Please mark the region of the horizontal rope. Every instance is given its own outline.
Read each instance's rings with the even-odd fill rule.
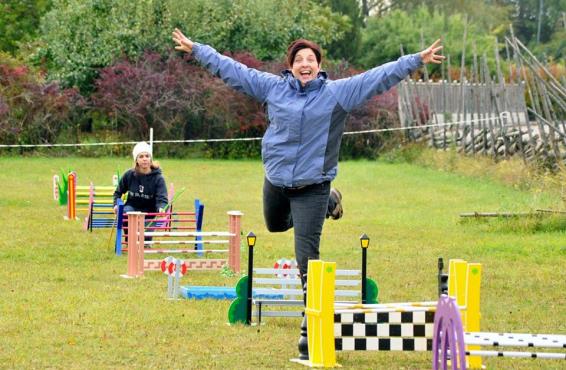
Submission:
[[[414,129],[419,129],[450,126],[471,124],[486,121],[500,120],[500,118],[494,117],[486,118],[473,118],[469,120],[441,123],[422,125],[407,126],[403,127],[376,129],[344,132],[343,135],[352,135],[409,130]],[[83,147],[104,146],[127,145],[136,145],[137,141],[127,141],[123,142],[108,142],[86,143],[69,143],[53,144],[49,143],[41,144],[0,144],[0,148],[29,148],[52,147]],[[153,144],[168,143],[208,143],[227,142],[250,141],[260,141],[263,137],[252,137],[250,138],[233,138],[211,139],[194,139],[172,140],[154,140]],[[509,112],[502,112],[501,115],[502,116]],[[499,125],[502,127],[506,127],[510,125]]]

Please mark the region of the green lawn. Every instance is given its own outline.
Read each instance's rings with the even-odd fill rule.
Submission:
[[[119,277],[126,272],[126,257],[115,257],[109,241],[109,230],[83,231],[79,222],[63,221],[65,210],[53,201],[51,177],[62,169],[76,169],[81,185],[90,181],[107,186],[118,168],[122,173],[132,162],[123,158],[21,158],[0,158],[3,187],[0,199],[0,368],[191,368],[260,369],[302,368],[288,361],[297,355],[299,319],[269,319],[261,327],[227,326],[228,301],[167,301],[165,275],[147,272],[144,278],[129,280]],[[361,161],[341,163],[338,179],[333,184],[344,194],[344,219],[326,222],[321,245],[322,259],[338,262],[338,268],[360,268],[359,236],[364,232],[371,238],[368,261],[369,275],[379,283],[381,302],[435,300],[437,257],[465,259],[483,264],[481,330],[566,334],[566,221],[559,218],[471,221],[461,221],[458,213],[474,211],[528,211],[540,208],[559,208],[562,203],[558,196],[524,192],[480,178],[470,178],[411,165]],[[263,170],[260,161],[165,160],[161,161],[167,181],[187,189],[178,201],[177,210],[189,210],[196,196],[205,203],[205,230],[227,230],[227,210],[243,211],[243,232],[253,231],[257,236],[255,266],[269,267],[279,258],[293,256],[292,232],[270,235],[263,224],[261,197]],[[430,369],[430,353],[391,353],[351,352],[338,354],[338,361],[346,368],[375,369]],[[487,368],[563,368],[563,362],[499,359],[486,359]],[[226,278],[217,273],[193,272],[183,278],[182,285],[234,285],[238,277]],[[242,266],[248,256],[243,248]]]

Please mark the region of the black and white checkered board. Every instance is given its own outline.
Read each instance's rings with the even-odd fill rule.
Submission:
[[[434,312],[399,312],[377,313],[335,313],[334,320],[335,350],[363,350],[406,351],[431,351],[434,321]]]

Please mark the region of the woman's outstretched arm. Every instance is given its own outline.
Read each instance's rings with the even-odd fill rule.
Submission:
[[[349,111],[376,95],[384,92],[396,85],[411,73],[424,64],[431,63],[440,64],[445,57],[437,53],[442,49],[439,39],[426,49],[418,53],[401,57],[396,61],[387,63],[369,70],[360,74],[349,78],[338,80],[332,82],[332,90],[343,109]]]
[[[174,49],[191,54],[206,68],[213,74],[220,77],[226,84],[237,90],[247,94],[261,102],[265,101],[270,90],[279,80],[278,76],[250,68],[230,58],[219,53],[210,46],[191,41],[180,30],[175,29],[172,35],[172,39],[177,44]]]

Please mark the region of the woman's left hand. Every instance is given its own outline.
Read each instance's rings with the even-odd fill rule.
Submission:
[[[188,53],[192,53],[193,42],[182,33],[179,29],[175,28],[172,34],[172,37],[173,41],[178,45],[174,47],[176,50],[183,51]]]
[[[444,47],[440,44],[442,39],[437,39],[433,44],[426,49],[420,52],[420,55],[424,64],[431,63],[440,64],[446,57],[436,53]]]

